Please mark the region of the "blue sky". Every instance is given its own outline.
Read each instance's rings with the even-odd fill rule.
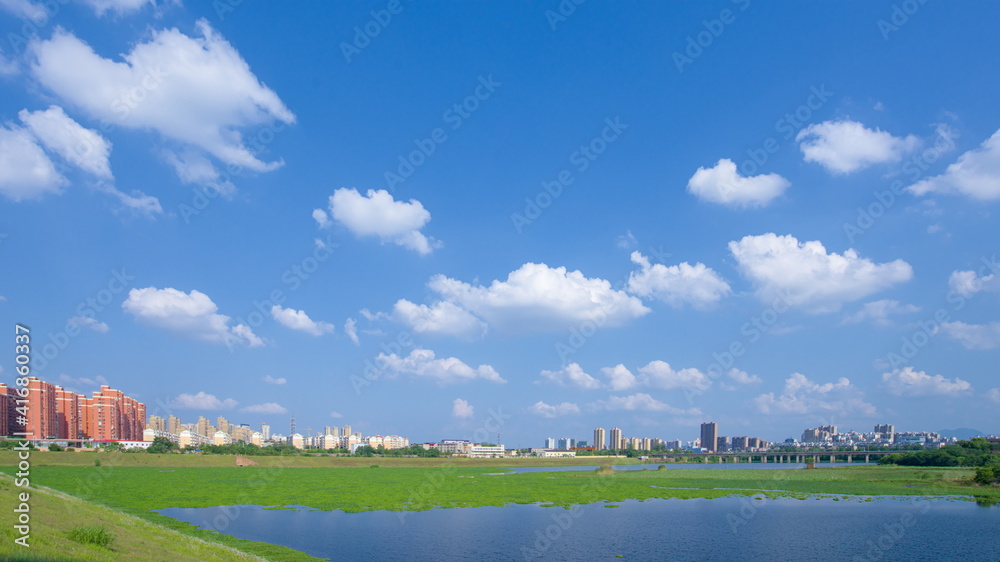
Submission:
[[[89,0],[42,7],[27,0],[2,0],[0,20],[6,39],[0,46],[0,187],[1,317],[32,327],[37,376],[85,393],[106,382],[148,403],[150,414],[217,417],[284,430],[293,414],[300,428],[349,424],[366,434],[403,434],[416,441],[500,436],[508,446],[537,446],[547,436],[590,439],[593,427],[620,427],[627,436],[693,440],[702,421],[718,421],[721,434],[783,439],[823,423],[869,432],[875,423],[895,423],[899,431],[971,427],[997,433],[1000,283],[995,212],[1000,196],[1000,109],[993,4],[855,3],[851,5],[746,2],[613,4],[607,3],[189,3]]]

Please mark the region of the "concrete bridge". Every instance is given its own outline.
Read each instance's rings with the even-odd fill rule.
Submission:
[[[853,462],[859,462],[870,463],[890,454],[912,452],[910,451],[884,450],[886,451],[831,451],[809,452],[778,452],[774,451],[760,452],[732,452],[710,453],[681,453],[653,456],[649,456],[650,460],[668,458],[701,458],[707,461],[709,457],[717,458],[719,463],[759,463],[763,464],[772,463],[805,463],[807,457],[812,457],[816,463]]]

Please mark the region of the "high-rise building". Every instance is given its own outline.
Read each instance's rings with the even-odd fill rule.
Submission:
[[[718,434],[718,424],[714,422],[701,423],[701,447],[708,451],[714,451],[716,450]]]
[[[601,450],[605,449],[606,445],[606,439],[605,430],[602,428],[595,428],[594,433],[594,439],[593,443],[595,450]]]
[[[652,442],[653,440],[649,438],[643,438],[642,441],[640,449],[647,451],[652,450],[653,447]]]
[[[556,442],[555,438],[550,437],[545,439],[545,448],[548,449],[556,449]]]
[[[352,435],[352,429],[350,425],[344,425],[342,428],[342,435],[344,436],[348,436]]]
[[[56,389],[55,385],[42,381],[35,377],[28,377],[28,403],[27,422],[25,431],[29,438],[39,439],[58,437],[56,406],[57,402]]]
[[[642,444],[641,439],[637,437],[634,437],[630,439],[628,447],[629,447],[636,450],[640,450]]]
[[[262,424],[261,429],[261,436],[263,441],[270,440],[271,436],[271,432],[269,424]]]
[[[178,435],[183,429],[181,421],[179,418],[173,415],[169,415],[167,422],[167,432],[174,435]]]
[[[207,419],[200,415],[197,424],[196,433],[203,436],[210,437],[214,434],[214,430]]]
[[[881,434],[882,438],[892,441],[895,435],[895,428],[893,424],[879,424],[874,426],[874,432],[880,434]]]
[[[227,434],[231,434],[232,430],[231,425],[229,421],[222,417],[217,417],[217,430],[223,432]]]
[[[624,448],[621,443],[622,439],[622,434],[620,429],[616,427],[612,427],[610,431],[610,442],[609,449],[620,449]]]
[[[60,387],[56,387],[56,393],[57,435],[62,438],[71,439],[79,439],[83,437],[81,418],[81,412],[80,395],[73,392],[64,390]]]
[[[716,441],[716,446],[715,451],[720,452],[724,452],[730,450],[729,438],[726,436],[719,436]]]
[[[741,451],[747,448],[748,437],[744,436],[733,436],[731,443],[731,448],[735,451]]]
[[[17,403],[16,401],[19,396],[13,388],[8,387],[4,384],[0,382],[0,435],[5,436],[9,436],[17,432],[21,432],[23,428],[17,423]]]
[[[147,428],[151,429],[155,431],[164,432],[166,431],[166,421],[162,417],[154,415],[150,415],[147,424]]]

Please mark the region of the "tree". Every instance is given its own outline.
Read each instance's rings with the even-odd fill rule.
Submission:
[[[157,454],[167,453],[178,448],[177,444],[162,436],[156,436],[150,445],[146,450],[147,452]]]

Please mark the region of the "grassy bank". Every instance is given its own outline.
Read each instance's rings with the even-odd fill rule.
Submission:
[[[183,561],[262,560],[263,558],[246,553],[246,541],[233,540],[229,546],[215,541],[209,541],[173,530],[141,518],[81,500],[56,491],[40,488],[30,488],[30,523],[31,531],[28,549],[14,544],[14,497],[25,489],[14,487],[12,478],[0,474],[0,497],[5,498],[5,509],[0,510],[0,527],[3,531],[0,541],[0,558],[7,560],[160,560]],[[263,543],[254,543],[262,554],[285,560],[313,559],[296,551]],[[105,542],[99,539],[111,540],[105,547],[94,543]],[[100,532],[87,534],[88,528]]]

